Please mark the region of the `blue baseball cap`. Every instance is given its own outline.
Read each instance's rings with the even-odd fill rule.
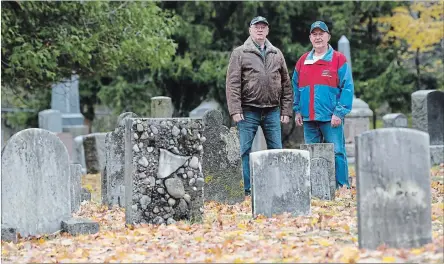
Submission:
[[[256,16],[258,17],[255,17],[251,20],[250,25],[251,26],[257,23],[261,22],[266,24],[269,25],[269,24],[266,18],[261,16]]]
[[[328,33],[330,33],[328,28],[326,24],[322,21],[317,21],[312,24],[310,29],[310,33],[316,28],[318,28]]]

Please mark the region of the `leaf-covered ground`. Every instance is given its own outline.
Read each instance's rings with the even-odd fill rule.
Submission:
[[[100,223],[100,230],[98,234],[73,237],[66,234],[54,234],[46,236],[22,239],[17,244],[2,242],[2,259],[3,263],[54,262],[84,263],[99,262],[159,262],[237,262],[241,263],[258,262],[310,262],[373,263],[390,262],[443,263],[444,236],[443,232],[444,190],[444,166],[433,168],[431,173],[433,202],[432,206],[433,242],[420,248],[408,249],[393,249],[382,246],[376,250],[359,250],[357,239],[356,190],[339,190],[335,201],[312,200],[312,215],[305,217],[292,217],[288,215],[281,215],[271,218],[258,217],[252,220],[251,203],[249,197],[241,204],[230,206],[210,202],[205,204],[205,218],[203,223],[199,224],[181,221],[169,226],[159,226],[147,225],[126,227],[124,221],[124,210],[119,208],[109,209],[99,205],[100,189],[100,175],[87,175],[82,182],[85,187],[93,191],[93,201],[84,203],[76,216],[90,218]]]

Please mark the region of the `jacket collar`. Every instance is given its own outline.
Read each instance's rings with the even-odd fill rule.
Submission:
[[[323,57],[323,58],[318,61],[323,61],[330,62],[332,61],[333,53],[334,50],[333,49],[329,43],[328,45],[328,49],[326,53]],[[312,49],[305,59],[304,64],[312,64],[314,63],[313,60],[314,49]]]
[[[252,39],[250,36],[244,43],[244,51],[247,52],[251,52],[256,53],[260,55],[259,51]],[[277,53],[277,49],[271,44],[267,38],[265,42],[266,50],[266,54],[271,53],[269,52],[276,53]]]

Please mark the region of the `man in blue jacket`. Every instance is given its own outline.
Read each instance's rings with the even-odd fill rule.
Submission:
[[[292,79],[294,98],[293,109],[295,112],[295,118],[296,126],[304,126],[304,135],[306,144],[319,143],[333,143],[335,155],[336,187],[350,187],[348,179],[348,166],[345,145],[345,141],[343,125],[345,115],[351,111],[353,99],[354,87],[351,70],[343,54],[334,50],[328,43],[331,37],[328,27],[323,21],[316,21],[311,26],[309,38],[314,48],[300,57],[296,64]]]

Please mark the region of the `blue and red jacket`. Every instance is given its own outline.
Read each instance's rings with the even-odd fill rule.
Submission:
[[[354,86],[350,67],[346,60],[346,57],[341,53],[335,50],[329,45],[328,50],[324,57],[313,63],[313,50],[302,55],[296,64],[292,79],[294,97],[293,110],[297,113],[301,113],[304,121],[330,121],[333,114],[342,119],[351,111],[354,91]]]

